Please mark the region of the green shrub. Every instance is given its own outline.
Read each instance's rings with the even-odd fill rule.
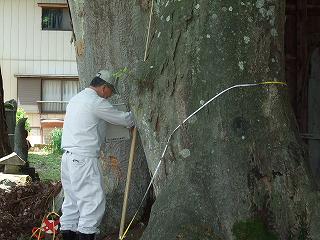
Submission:
[[[53,152],[52,143],[46,145],[41,149],[44,153],[49,154]]]
[[[61,144],[62,133],[62,129],[58,128],[54,128],[51,132],[50,135],[51,139],[52,151],[54,153],[62,153]]]
[[[16,117],[16,123],[18,123],[18,121],[22,118],[27,118],[26,112],[25,112],[23,108],[19,107],[17,108]],[[25,128],[29,133],[31,130],[31,128],[29,120],[27,119],[25,124]]]

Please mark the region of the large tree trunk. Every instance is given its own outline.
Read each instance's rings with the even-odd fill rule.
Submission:
[[[88,86],[90,82],[97,72],[102,69],[108,69],[112,71],[118,71],[129,65],[129,60],[123,63],[112,64],[112,61],[120,60],[110,55],[105,49],[105,44],[113,42],[116,44],[123,44],[129,47],[130,39],[115,39],[110,32],[113,26],[107,25],[102,26],[100,22],[112,14],[112,8],[102,5],[108,3],[105,1],[82,1],[69,0],[75,31],[76,39],[75,44],[76,48],[78,69],[80,81],[80,85],[82,89]],[[126,179],[131,141],[128,140],[124,141],[112,141],[104,145],[101,159],[104,172],[107,202],[106,203],[106,216],[101,225],[102,233],[108,233],[117,231],[120,224],[121,213]],[[148,170],[147,163],[141,142],[140,137],[138,136],[136,153],[134,158],[131,183],[128,202],[128,209],[126,219],[126,225],[128,224],[135,213],[146,190],[150,180],[150,174]],[[127,84],[122,84],[118,87],[121,92],[121,97],[117,96],[112,97],[111,102],[128,104],[129,89]],[[137,221],[142,220],[149,205],[147,201],[152,201],[151,196],[148,196],[136,218]],[[122,14],[113,24],[120,28],[122,23],[131,22],[132,14],[128,15]],[[126,0],[121,2],[123,6],[128,5]],[[128,54],[133,51],[133,46],[128,49]],[[81,22],[83,18],[87,19],[85,23]],[[122,59],[126,59],[126,55],[122,55]],[[126,53],[115,52],[120,55]],[[132,54],[133,57],[139,54]],[[120,82],[124,79],[120,77]],[[137,13],[140,10],[136,8]]]
[[[0,157],[6,156],[7,155],[11,153],[11,150],[9,144],[9,140],[7,131],[7,127],[5,119],[4,97],[3,85],[3,81],[1,73],[1,67],[0,69]]]
[[[278,85],[262,85],[252,88],[234,89],[224,94],[200,112],[190,121],[175,133],[154,183],[156,197],[149,224],[142,238],[147,240],[160,239],[250,239],[249,233],[258,239],[320,239],[320,219],[318,194],[313,192],[293,114],[288,102],[286,87]],[[281,0],[262,1],[250,0],[245,1],[215,0],[155,1],[151,38],[147,61],[143,62],[147,23],[151,2],[146,0],[135,1],[109,0],[70,1],[76,33],[80,78],[86,78],[93,67],[104,66],[114,69],[129,67],[130,78],[123,82],[123,88],[128,96],[136,118],[149,168],[153,174],[170,134],[185,118],[217,93],[235,84],[284,80],[283,44],[285,3]]]

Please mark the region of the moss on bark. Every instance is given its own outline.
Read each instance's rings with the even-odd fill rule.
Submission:
[[[273,233],[269,231],[263,222],[259,219],[251,219],[253,220],[241,221],[234,224],[232,229],[233,235],[234,235],[236,240],[278,240],[279,238]]]

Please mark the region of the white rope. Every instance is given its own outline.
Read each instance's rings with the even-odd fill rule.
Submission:
[[[172,132],[168,138],[164,149],[161,155],[161,157],[154,172],[153,177],[152,177],[145,193],[142,199],[138,208],[128,226],[122,237],[119,239],[124,239],[126,234],[134,220],[140,209],[148,193],[157,174],[167,149],[170,141],[173,135],[181,126],[205,107],[214,100],[225,93],[231,90],[231,89],[245,87],[252,87],[261,85],[276,84],[282,85],[286,85],[286,83],[280,82],[262,82],[260,83],[244,84],[240,84],[232,86],[220,92],[213,97],[195,111],[182,121],[182,123],[177,126]]]
[[[153,11],[154,0],[152,0],[150,12],[149,19],[149,21],[147,35],[146,43],[145,48],[144,61],[146,61],[147,55],[148,46],[149,42],[150,33],[151,23],[152,19]]]

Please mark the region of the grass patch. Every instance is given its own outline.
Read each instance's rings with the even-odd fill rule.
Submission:
[[[35,169],[38,173],[41,181],[59,181],[60,179],[60,172],[61,154],[48,152],[46,151],[42,151],[40,152],[29,152],[28,157],[29,162],[31,167],[34,167]]]

